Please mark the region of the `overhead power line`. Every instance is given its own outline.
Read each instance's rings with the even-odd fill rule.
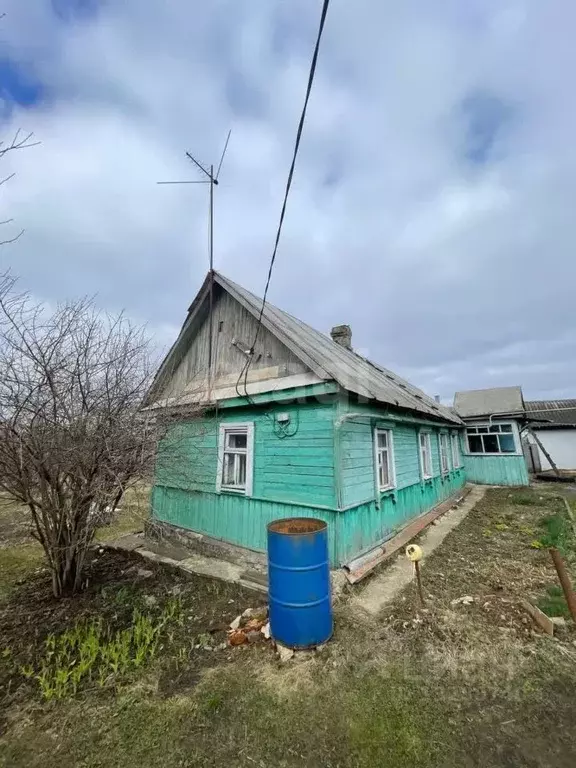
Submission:
[[[270,261],[266,283],[258,319],[255,336],[251,348],[251,353],[239,377],[236,388],[238,393],[238,386],[243,376],[245,396],[247,396],[246,385],[248,373],[254,354],[254,350],[258,339],[269,288],[282,230],[288,199],[290,192],[296,162],[298,154],[310,96],[315,75],[320,45],[330,0],[324,0],[321,15],[319,27],[310,68],[305,98],[297,130],[296,139],[291,163],[286,185],[273,251]]]

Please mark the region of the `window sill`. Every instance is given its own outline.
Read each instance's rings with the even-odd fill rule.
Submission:
[[[246,489],[242,488],[242,489],[238,488],[226,487],[222,487],[219,489],[219,493],[229,493],[235,495],[242,495],[246,496]]]
[[[523,456],[523,454],[518,452],[499,453],[494,452],[490,453],[468,453],[464,456],[473,457],[514,457]]]
[[[391,497],[394,502],[396,502],[397,494],[397,488],[394,486],[389,486],[385,488],[379,488],[379,496],[387,496]]]

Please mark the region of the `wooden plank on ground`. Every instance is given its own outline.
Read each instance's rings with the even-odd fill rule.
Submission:
[[[536,624],[547,634],[551,636],[554,634],[554,624],[550,618],[537,607],[535,606],[527,600],[521,600],[520,603],[522,607],[531,617]]]

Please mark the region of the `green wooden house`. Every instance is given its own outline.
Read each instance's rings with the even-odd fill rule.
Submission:
[[[465,437],[463,444],[463,460],[468,480],[477,484],[524,486],[529,484],[529,476],[522,446],[522,435],[528,419],[522,393],[521,386],[504,387],[456,392],[454,403],[454,409],[466,424]]]
[[[259,322],[262,300],[217,272],[208,275],[191,306],[178,337],[159,370],[148,399],[152,407],[170,410],[174,425],[160,447],[152,503],[154,517],[162,523],[252,550],[266,551],[266,524],[278,518],[300,516],[319,517],[328,523],[331,565],[340,567],[392,537],[410,521],[457,493],[466,481],[460,451],[463,423],[456,414],[401,378],[352,351],[350,327],[338,325],[329,337],[268,303]],[[202,416],[189,414],[202,406]]]

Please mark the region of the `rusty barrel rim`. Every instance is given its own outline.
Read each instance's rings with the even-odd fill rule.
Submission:
[[[327,529],[327,522],[315,518],[301,517],[293,517],[291,518],[286,518],[273,521],[267,525],[267,529],[270,533],[274,533],[291,536],[299,536],[319,533]]]

